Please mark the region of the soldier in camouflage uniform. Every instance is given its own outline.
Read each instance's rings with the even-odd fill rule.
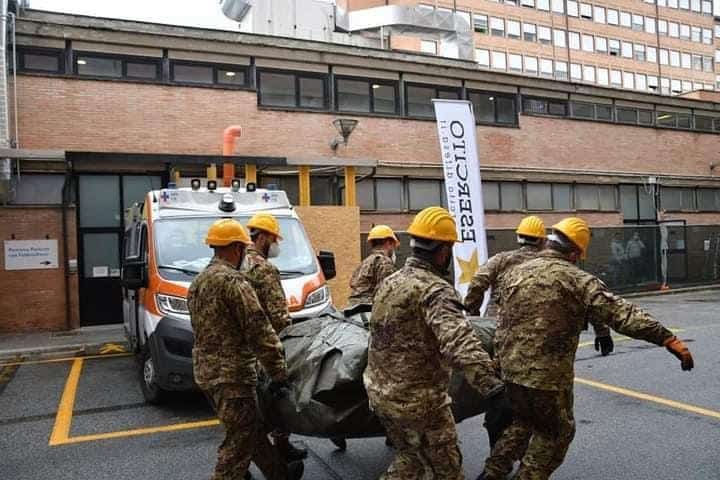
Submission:
[[[418,214],[410,225],[412,255],[403,268],[385,280],[376,294],[371,317],[367,367],[363,378],[371,407],[382,423],[396,448],[396,457],[382,478],[388,480],[442,479],[453,480],[463,479],[462,462],[448,389],[452,367],[462,369],[469,383],[486,397],[495,399],[503,389],[502,383],[494,373],[490,359],[462,311],[462,306],[452,285],[445,278],[452,258],[452,248],[457,236],[455,221],[446,210],[440,207],[429,207]]]
[[[392,229],[384,225],[378,225],[370,230],[367,240],[371,247],[372,251],[353,272],[350,283],[351,292],[348,301],[348,305],[352,306],[360,304],[372,304],[374,296],[381,282],[395,271],[395,251],[400,243]]]
[[[242,226],[234,220],[224,219],[214,223],[207,232],[206,243],[214,249],[215,254],[208,267],[193,280],[188,293],[188,304],[195,338],[193,350],[193,365],[195,380],[211,401],[226,432],[225,438],[218,450],[218,457],[213,480],[241,480],[246,474],[252,459],[268,479],[281,480],[288,478],[300,478],[303,463],[295,463],[289,473],[287,465],[271,444],[261,428],[255,390],[257,381],[256,364],[258,360],[272,380],[270,391],[282,392],[286,386],[286,367],[281,343],[264,313],[252,288],[237,269],[251,240]]]
[[[279,247],[278,243],[281,239],[279,221],[270,213],[261,212],[254,215],[248,222],[247,226],[253,243],[247,247],[241,270],[257,295],[259,302],[277,334],[291,324],[286,297],[282,287],[279,269],[267,260],[279,256]],[[278,449],[289,461],[300,460],[307,457],[307,450],[296,447],[289,442],[289,433],[274,431],[272,436]]]
[[[680,360],[683,371],[693,369],[693,360],[688,348],[667,329],[638,307],[611,293],[599,279],[575,266],[575,262],[585,255],[590,238],[589,228],[582,219],[568,218],[553,226],[553,234],[548,239],[548,248],[535,258],[506,273],[499,298],[504,320],[498,328],[497,353],[503,377],[514,414],[514,427],[525,432],[529,445],[522,459],[517,478],[521,480],[546,480],[562,463],[575,432],[573,409],[574,362],[580,334],[591,318],[628,336],[664,346]],[[504,479],[507,472],[507,461],[494,462],[498,456],[517,457],[503,435],[496,444],[480,479]]]

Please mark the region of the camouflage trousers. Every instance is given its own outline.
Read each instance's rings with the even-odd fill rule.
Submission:
[[[381,411],[375,410],[396,450],[396,456],[386,472],[379,480],[460,480],[464,478],[462,468],[462,457],[459,449],[454,417],[449,406],[444,406],[429,417],[421,420],[383,416]]]
[[[217,462],[212,480],[243,480],[252,460],[268,480],[285,480],[287,476],[287,466],[268,439],[266,430],[262,425],[259,415],[256,399],[239,393],[238,389],[233,385],[221,385],[206,392],[225,430],[225,437],[218,450],[218,457]]]
[[[512,470],[515,460],[522,460],[517,478],[521,480],[546,480],[562,463],[575,434],[575,425],[573,411],[573,394],[572,385],[560,391],[539,390],[510,383],[506,386],[514,417],[512,424],[504,431],[492,449],[490,457],[486,461],[484,473],[489,480],[504,479]]]

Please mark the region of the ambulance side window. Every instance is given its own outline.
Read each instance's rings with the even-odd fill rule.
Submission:
[[[128,261],[144,259],[146,256],[142,250],[145,244],[143,240],[145,236],[145,230],[144,225],[139,223],[126,230],[124,241],[124,259]]]

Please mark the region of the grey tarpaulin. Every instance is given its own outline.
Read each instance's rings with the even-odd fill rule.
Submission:
[[[292,388],[288,398],[275,400],[267,392],[267,381],[262,382],[258,390],[260,404],[267,421],[273,426],[292,433],[320,437],[342,437],[351,438],[385,435],[376,417],[370,412],[362,378],[367,361],[368,332],[361,323],[337,314],[323,316],[290,326],[281,332],[280,337],[285,348],[289,377]],[[451,395],[453,399],[453,411],[458,422],[484,412],[487,405],[466,382],[461,374],[455,373],[451,385]],[[495,323],[486,318],[473,317],[472,323],[486,350],[491,354]]]

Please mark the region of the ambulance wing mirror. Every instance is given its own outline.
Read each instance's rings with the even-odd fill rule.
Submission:
[[[334,253],[327,251],[320,251],[317,257],[322,271],[326,280],[330,280],[336,277],[336,269]]]
[[[133,260],[135,261],[125,262],[122,267],[122,271],[121,282],[123,287],[131,290],[135,290],[147,287],[147,263],[142,260]]]

